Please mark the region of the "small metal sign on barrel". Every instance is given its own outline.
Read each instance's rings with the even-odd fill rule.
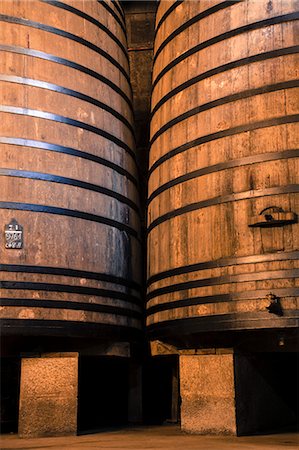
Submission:
[[[15,219],[12,219],[10,223],[7,225],[5,225],[5,248],[10,249],[19,249],[23,248],[23,227],[20,225],[18,223]]]

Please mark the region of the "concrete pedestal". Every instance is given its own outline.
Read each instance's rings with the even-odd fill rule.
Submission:
[[[216,354],[188,355],[180,355],[180,391],[182,403],[181,406],[181,426],[182,430],[193,433],[206,434],[236,434],[235,390],[234,381],[234,361],[233,354]]]
[[[77,431],[77,401],[78,379],[78,353],[65,353],[67,354],[43,355],[42,357],[30,358],[23,358],[21,366],[20,404],[19,409],[19,436],[24,437],[58,436],[65,435],[75,435]]]

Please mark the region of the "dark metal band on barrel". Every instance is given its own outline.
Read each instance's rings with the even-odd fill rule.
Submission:
[[[177,320],[177,319],[160,322],[147,326],[148,334],[152,337],[157,336],[160,340],[164,337],[175,335],[176,336],[187,334],[209,332],[229,331],[265,328],[266,323],[267,328],[288,327],[299,327],[299,314],[298,310],[286,310],[284,316],[276,318],[266,312],[251,313],[245,312],[241,314],[240,313],[220,315],[215,315],[206,317],[186,318]]]
[[[85,212],[57,207],[25,203],[11,202],[0,202],[0,209],[7,209],[23,211],[27,211],[45,213],[64,216],[77,218],[94,222],[99,223],[113,227],[125,232],[140,241],[138,234],[136,230],[124,224],[108,218]]]
[[[158,31],[161,26],[170,14],[182,3],[183,3],[184,0],[176,0],[171,6],[163,15],[160,19],[155,28],[155,38],[156,36]]]
[[[180,208],[178,208],[160,216],[151,223],[148,228],[148,233],[150,233],[154,228],[162,223],[171,219],[190,212],[212,206],[232,202],[243,200],[249,200],[261,197],[277,195],[291,193],[299,193],[299,184],[291,184],[286,186],[275,187],[258,190],[252,190],[240,192],[212,198],[198,202],[192,203]]]
[[[246,99],[258,95],[265,94],[282,90],[294,88],[299,86],[299,80],[295,79],[296,80],[292,80],[265,86],[258,88],[251,89],[234,94],[229,95],[215,100],[201,105],[187,111],[171,120],[161,127],[153,136],[149,145],[153,145],[157,138],[169,129],[182,121],[186,119],[202,112],[207,111],[218,106],[220,106],[240,100]]]
[[[102,305],[94,303],[66,301],[53,300],[29,299],[1,298],[0,301],[0,306],[11,307],[43,308],[55,309],[74,310],[89,311],[107,314],[119,315],[124,316],[136,318],[141,318],[142,315],[141,312],[137,311],[127,308],[118,307],[107,305]]]
[[[40,0],[41,2],[46,3],[52,6],[60,8],[70,12],[84,19],[93,24],[103,31],[119,46],[127,60],[128,60],[128,56],[127,49],[117,37],[104,25],[93,17],[86,13],[68,4],[64,3],[60,1],[52,0]]]
[[[37,172],[29,171],[16,170],[14,169],[0,168],[0,176],[5,176],[19,178],[23,178],[27,179],[44,181],[62,184],[77,187],[99,193],[115,199],[122,203],[127,205],[139,214],[139,209],[138,205],[128,198],[110,189],[83,181],[65,177],[49,174]]]
[[[115,8],[119,13],[123,20],[125,21],[125,15],[123,11],[120,3],[116,1],[113,1],[113,4]]]
[[[114,143],[118,146],[126,151],[133,159],[136,163],[136,155],[132,150],[127,144],[106,131],[99,128],[77,120],[62,116],[56,114],[43,111],[30,109],[21,107],[17,107],[4,105],[0,105],[0,112],[10,113],[15,114],[22,115],[44,119],[66,124],[79,128],[84,129],[102,137]]]
[[[299,259],[299,251],[295,251],[293,252],[280,252],[272,253],[261,255],[262,254],[239,257],[229,258],[225,258],[193,264],[179,267],[155,274],[148,279],[147,286],[156,282],[163,279],[192,272],[208,269],[224,267],[236,265],[249,264],[255,264],[267,262],[283,261],[290,260],[295,260]]]
[[[234,293],[235,294],[225,294],[206,296],[188,297],[190,298],[163,303],[162,303],[147,308],[147,316],[163,311],[180,308],[205,304],[209,304],[225,302],[231,302],[241,300],[264,299],[269,294],[269,290],[263,289],[257,290]],[[295,297],[299,295],[299,288],[289,288],[281,289],[271,288],[271,292],[281,298],[291,297]]]
[[[32,87],[35,87],[56,92],[76,98],[80,99],[96,106],[106,111],[112,115],[117,119],[123,123],[131,132],[134,138],[134,132],[133,128],[131,124],[125,117],[115,110],[109,106],[98,100],[87,95],[81,93],[77,91],[70,89],[54,84],[39,80],[16,76],[0,74],[0,81],[4,81],[6,82],[20,84]]]
[[[15,335],[20,334],[23,336],[63,336],[64,338],[68,337],[86,337],[93,338],[98,337],[102,339],[104,335],[106,339],[110,337],[115,339],[115,335],[126,342],[131,339],[140,339],[141,335],[141,327],[133,327],[127,324],[125,325],[118,323],[111,324],[98,322],[85,322],[65,320],[13,319],[0,319],[2,335]]]
[[[88,271],[57,267],[41,266],[24,265],[8,264],[0,264],[0,272],[26,273],[41,274],[63,276],[89,279],[111,283],[121,285],[139,291],[141,290],[141,286],[136,282],[132,280],[109,274],[105,273],[92,272]]]
[[[246,65],[286,55],[295,54],[299,52],[299,46],[293,46],[280,49],[262,53],[237,60],[231,62],[215,68],[201,74],[195,77],[190,79],[176,87],[163,97],[158,102],[153,109],[151,115],[153,116],[156,112],[164,103],[177,94],[191,86],[205,79],[224,72]]]
[[[154,170],[165,161],[171,158],[176,155],[192,148],[211,141],[222,138],[245,132],[252,131],[258,129],[270,127],[290,123],[294,123],[299,121],[299,114],[293,114],[295,115],[284,116],[280,117],[242,125],[213,133],[206,135],[200,137],[171,150],[167,153],[160,157],[152,166],[149,171],[150,176]]]
[[[110,88],[124,99],[133,112],[132,104],[130,99],[117,85],[112,82],[107,78],[96,72],[72,61],[62,58],[43,52],[37,50],[29,49],[17,46],[4,45],[0,45],[0,51],[2,51],[20,54],[56,63],[68,67],[72,68],[88,75],[100,81],[110,87]]]
[[[244,166],[263,162],[267,162],[276,160],[289,159],[299,157],[299,149],[286,149],[288,150],[277,152],[269,152],[252,156],[245,157],[224,162],[209,166],[204,167],[200,169],[187,173],[179,177],[175,178],[164,184],[160,185],[159,188],[152,192],[148,199],[148,205],[160,194],[174,186],[193,179],[198,178],[204,175],[222,171],[223,170],[239,167],[244,167]]]
[[[103,0],[98,0],[98,3],[104,7],[116,21],[120,26],[126,37],[126,30],[125,26],[124,21],[122,21],[116,12]]]
[[[286,279],[297,278],[299,275],[299,269],[286,269],[284,270],[271,270],[259,272],[249,273],[244,273],[236,275],[228,275],[208,278],[173,284],[160,288],[154,290],[148,293],[147,298],[148,301],[153,298],[169,293],[192,289],[196,288],[226,284],[239,283],[253,281],[271,280],[280,279]]]
[[[128,74],[124,67],[109,54],[94,44],[80,37],[73,34],[57,28],[36,22],[29,20],[11,16],[0,14],[0,21],[10,23],[16,24],[33,28],[51,33],[57,35],[64,37],[80,44],[90,49],[103,57],[108,61],[122,73],[128,83],[128,87],[130,88],[130,79]]]
[[[96,155],[72,148],[59,145],[55,144],[51,144],[46,142],[29,139],[6,137],[0,136],[0,143],[21,147],[28,148],[36,148],[41,150],[50,151],[66,154],[92,161],[98,164],[108,167],[129,179],[136,186],[138,186],[138,182],[136,178],[129,172],[122,167]]]
[[[56,292],[60,292],[78,294],[90,296],[105,297],[116,299],[139,305],[140,305],[140,298],[133,295],[122,292],[118,292],[113,290],[102,289],[98,288],[81,286],[76,286],[53,283],[29,282],[3,281],[0,281],[0,287],[3,289],[24,290],[39,291]]]
[[[159,81],[167,72],[173,68],[178,64],[190,56],[210,46],[225,40],[242,34],[248,32],[269,26],[295,20],[299,18],[299,12],[295,12],[289,14],[278,16],[268,19],[248,24],[243,26],[226,32],[220,35],[216,36],[197,45],[182,54],[178,57],[173,59],[170,63],[166,65],[153,81],[152,90],[154,89],[156,85]],[[233,3],[231,2],[225,2],[216,6],[220,6],[226,3]],[[184,31],[186,27],[181,30]]]
[[[190,19],[179,27],[164,40],[155,53],[153,62],[155,62],[158,56],[168,43],[181,33],[192,25],[209,16],[219,11],[232,6],[237,3],[239,3],[243,0],[227,0],[229,1],[224,1],[210,8],[209,8],[195,16]]]

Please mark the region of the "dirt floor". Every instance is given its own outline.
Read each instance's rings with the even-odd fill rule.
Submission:
[[[29,439],[23,439],[19,438],[15,435],[2,435],[0,442],[0,446],[1,450],[13,449],[58,450],[105,449],[124,450],[143,450],[148,449],[159,450],[266,450],[299,449],[299,434],[290,433],[273,435],[246,437],[220,436],[204,436],[183,434],[177,426],[161,426],[159,427],[135,427],[118,430],[103,431],[99,433],[79,436]]]

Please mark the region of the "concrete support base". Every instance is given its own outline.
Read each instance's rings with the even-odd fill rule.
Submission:
[[[234,356],[232,352],[227,354],[215,354],[185,355],[180,355],[180,391],[182,403],[181,406],[181,426],[182,430],[193,433],[206,434],[236,434],[235,388],[234,383]]]
[[[77,401],[78,379],[78,353],[66,353],[64,354],[50,354],[39,357],[22,359],[21,370],[20,402],[19,411],[19,435],[22,437],[34,437],[75,435],[77,431]]]

